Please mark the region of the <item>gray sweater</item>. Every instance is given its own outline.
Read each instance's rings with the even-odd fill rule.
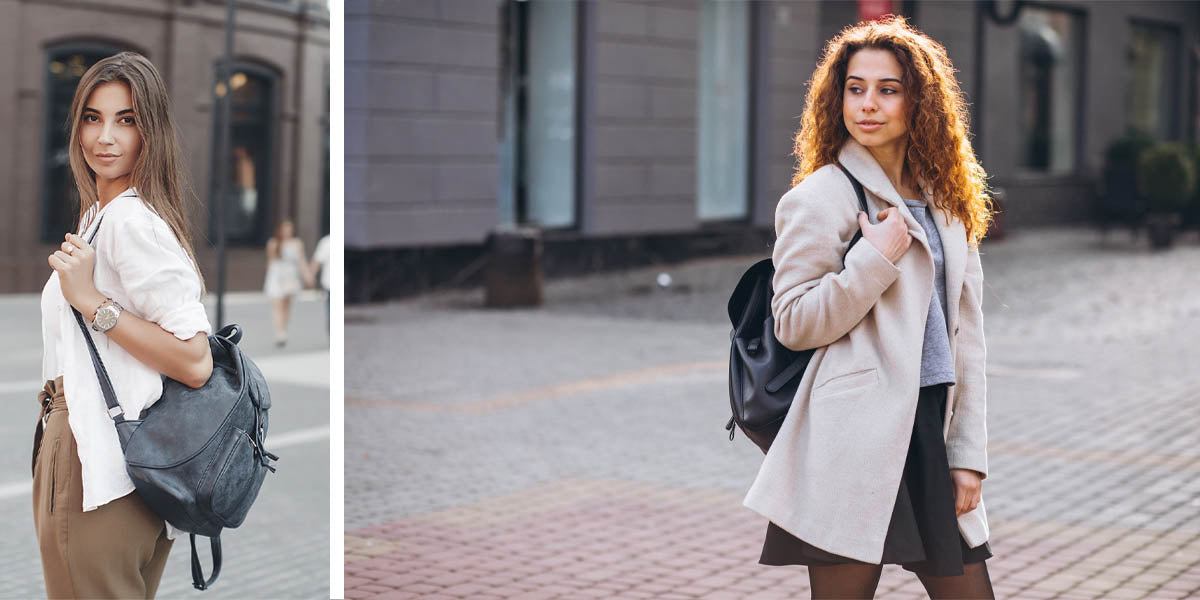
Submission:
[[[946,291],[944,257],[940,235],[933,221],[932,213],[923,201],[905,198],[904,201],[915,218],[924,229],[934,261],[935,282],[925,329],[921,363],[920,386],[924,387],[944,383],[953,385],[955,381],[953,364],[949,344],[949,334],[946,319]]]

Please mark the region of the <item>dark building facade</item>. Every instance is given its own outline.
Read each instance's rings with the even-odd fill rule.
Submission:
[[[0,150],[0,183],[10,194],[0,201],[9,217],[0,224],[0,292],[39,292],[49,273],[46,258],[76,220],[78,203],[67,163],[67,113],[78,79],[94,62],[123,50],[134,50],[147,56],[165,78],[198,206],[193,222],[198,258],[211,290],[216,288],[216,222],[213,173],[217,150],[216,98],[227,92],[217,73],[224,51],[225,1],[212,0],[100,0],[88,3],[51,0],[0,0],[0,78],[11,84],[0,88],[0,131],[8,132],[12,142]],[[230,193],[226,201],[228,284],[231,290],[261,289],[265,269],[264,245],[278,219],[291,218],[309,250],[329,228],[329,12],[325,0],[240,0],[236,7],[234,71],[230,81],[231,114]]]
[[[863,0],[857,2],[583,1],[447,0],[437,3],[350,1],[346,4],[346,279],[348,301],[379,299],[448,283],[478,281],[487,234],[519,225],[541,230],[548,273],[729,251],[766,249],[776,201],[788,189],[794,160],[790,153],[808,81],[824,43],[843,27],[873,13],[900,12],[947,47],[971,104],[976,147],[995,187],[1005,190],[1004,220],[1006,228],[1088,221],[1106,145],[1133,127],[1165,140],[1197,140],[1197,67],[1200,54],[1200,2],[962,2]]]

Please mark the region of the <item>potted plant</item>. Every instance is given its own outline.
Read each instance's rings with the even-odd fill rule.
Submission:
[[[1139,186],[1146,203],[1147,214],[1146,223],[1152,246],[1159,249],[1171,246],[1175,229],[1180,225],[1182,212],[1189,202],[1193,193],[1195,175],[1191,157],[1187,149],[1179,144],[1162,144],[1145,151],[1141,157],[1138,175]]]
[[[1182,213],[1183,225],[1190,228],[1200,228],[1200,142],[1194,142],[1187,145],[1188,153],[1191,159],[1193,173],[1195,177],[1192,194]]]
[[[1113,141],[1107,148],[1105,154],[1105,162],[1102,174],[1103,190],[1099,197],[1099,214],[1103,230],[1107,231],[1113,223],[1122,223],[1128,225],[1135,234],[1140,226],[1144,210],[1138,186],[1138,165],[1143,152],[1154,145],[1154,139],[1146,134],[1135,131]]]

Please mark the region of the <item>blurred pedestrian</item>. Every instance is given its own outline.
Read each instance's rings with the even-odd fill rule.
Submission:
[[[306,254],[302,240],[295,236],[294,225],[290,219],[284,219],[279,222],[273,235],[268,241],[266,248],[268,262],[263,291],[271,303],[276,345],[281,348],[286,344],[290,314],[291,301],[312,278],[305,258]]]
[[[317,242],[313,255],[310,270],[313,273],[319,273],[319,283],[321,288],[325,294],[325,305],[327,332],[328,335],[330,328],[330,274],[329,263],[330,259],[329,240],[329,235],[327,234]]]
[[[78,234],[66,234],[60,248],[47,259],[53,271],[41,295],[44,389],[39,395],[43,413],[35,434],[33,497],[34,519],[48,598],[154,597],[176,530],[152,512],[135,492],[84,336],[92,336],[125,415],[137,415],[162,395],[162,375],[199,388],[208,380],[213,366],[207,335],[212,329],[200,299],[204,287],[196,262],[187,218],[185,170],[163,80],[150,62],[139,54],[124,52],[99,61],[80,79],[70,110],[69,162],[80,199]],[[71,308],[92,324],[89,332],[82,331]]]
[[[978,245],[991,219],[984,174],[968,140],[967,115],[954,70],[943,47],[911,26],[900,16],[847,28],[829,43],[812,79],[795,147],[798,163],[793,186],[777,204],[773,310],[777,338],[795,350],[816,348],[793,403],[744,503],[770,520],[759,562],[770,565],[807,565],[814,598],[871,598],[885,564],[897,564],[916,573],[931,598],[992,598],[993,593],[985,561],[992,556],[980,487],[987,474],[982,279]],[[861,212],[854,188],[838,163],[864,186],[871,215]],[[850,247],[850,240],[861,227],[862,241]]]

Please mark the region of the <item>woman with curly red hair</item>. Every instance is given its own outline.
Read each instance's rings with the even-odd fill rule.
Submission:
[[[807,565],[814,598],[873,597],[884,564],[897,564],[916,573],[932,598],[992,598],[993,594],[985,560],[991,557],[981,487],[987,474],[985,350],[982,322],[982,276],[978,247],[992,217],[985,175],[970,146],[964,101],[944,48],[897,16],[846,28],[829,43],[813,76],[795,146],[798,163],[792,187],[777,206],[773,311],[777,339],[793,350],[816,348],[787,416],[744,503],[770,520],[760,562],[769,565]],[[861,212],[853,179],[862,186],[870,213]]]

